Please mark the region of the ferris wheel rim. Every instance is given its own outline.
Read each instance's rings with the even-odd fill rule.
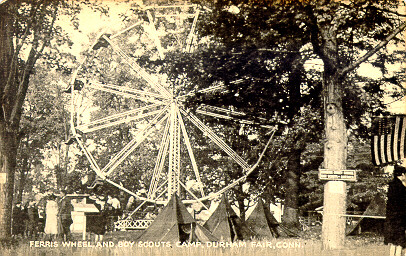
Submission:
[[[127,61],[127,63],[134,72],[146,75],[148,78],[142,77],[150,87],[154,87],[157,93],[136,90],[131,88],[126,88],[122,87],[118,90],[116,85],[107,85],[102,83],[94,82],[94,87],[101,87],[105,91],[112,93],[117,93],[122,96],[137,97],[132,94],[143,94],[151,97],[150,103],[164,106],[162,110],[150,115],[157,114],[155,117],[167,111],[170,104],[177,103],[178,100],[183,101],[186,97],[194,95],[196,92],[191,92],[180,95],[174,96],[173,93],[167,90],[153,79],[149,75],[141,66],[136,63],[132,63]],[[177,106],[176,113],[180,121],[180,132],[185,140],[189,140],[187,134],[182,115],[186,117],[193,125],[203,132],[207,132],[211,141],[218,145],[224,151],[238,164],[239,164],[245,173],[250,173],[252,167],[232,149],[196,116],[192,113],[188,113],[184,108]],[[121,162],[112,163],[100,168],[92,155],[89,153],[85,155],[90,161],[92,169],[102,179],[115,186],[120,188],[140,200],[157,204],[164,204],[169,200],[157,200],[147,197],[140,196],[108,178],[109,176]],[[231,188],[229,185],[214,194],[204,195],[197,197],[190,193],[194,199],[189,199],[181,200],[185,203],[195,203],[213,199],[222,193]],[[126,54],[111,41],[118,36],[118,33],[112,36],[102,34],[88,50],[89,52],[97,43],[97,41],[101,38],[107,42],[111,47],[113,51],[122,56],[126,57]],[[83,132],[75,124],[72,117],[72,121],[71,127],[73,135],[80,141],[82,150],[84,147],[83,142],[78,136],[78,132]],[[79,70],[81,69],[88,57],[81,62],[72,79],[71,83],[72,89],[71,91],[73,99],[75,93],[74,84]],[[202,89],[198,91],[200,93],[214,91],[212,90],[224,89],[223,85],[218,85],[211,88]],[[246,174],[238,179],[237,183],[233,182],[234,186],[246,178]],[[169,120],[169,116],[165,116],[159,121]],[[195,158],[190,155],[189,146],[187,146],[188,153],[190,158]],[[134,150],[122,153],[128,156],[128,152],[132,153]],[[184,184],[178,181],[180,185],[186,188]],[[138,22],[130,27],[131,28],[135,25],[141,24]],[[114,169],[107,170],[112,165]],[[218,115],[217,117],[227,117]],[[198,168],[193,167],[194,171]],[[100,119],[95,121],[101,122]],[[125,61],[129,59],[124,58]],[[136,112],[138,110],[132,109]]]

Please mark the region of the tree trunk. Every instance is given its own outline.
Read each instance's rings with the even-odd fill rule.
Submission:
[[[298,203],[300,178],[301,174],[301,166],[300,159],[302,150],[297,148],[291,150],[289,153],[289,159],[287,165],[287,169],[285,187],[285,207],[283,215],[283,221],[289,228],[299,228]],[[300,104],[301,96],[300,87],[302,79],[301,77],[303,68],[302,65],[303,65],[301,55],[297,53],[299,50],[299,44],[293,42],[288,50],[296,53],[287,56],[288,64],[293,68],[289,75],[289,104],[288,119],[291,120],[298,114],[301,103]],[[291,122],[289,126],[292,130],[295,124]],[[294,144],[292,147],[296,147]]]
[[[17,202],[22,202],[25,184],[26,182],[26,178],[29,172],[30,168],[29,160],[27,155],[25,155],[22,161],[22,164],[19,177],[17,178],[19,182],[15,181],[18,185],[17,190],[16,188],[16,193],[14,201]]]
[[[12,58],[14,50],[13,43],[13,16],[11,8],[8,2],[5,2],[0,9],[0,107],[0,190],[0,240],[4,241],[10,239],[11,227],[11,219],[14,183],[14,175],[16,166],[17,146],[17,131],[10,126],[7,117],[8,111],[10,111],[9,98],[4,96],[4,90],[8,82],[6,81],[15,82],[15,76],[9,75],[12,73],[11,66]]]
[[[60,190],[64,189],[65,185],[64,179],[65,175],[61,162],[63,161],[61,155],[61,145],[59,142],[57,146],[58,150],[58,163],[55,167],[55,172],[57,183],[57,189]]]
[[[324,168],[328,170],[346,170],[347,142],[346,130],[342,106],[342,90],[338,80],[334,77],[328,77],[324,79],[325,87],[325,130],[324,159]],[[332,249],[343,248],[345,241],[345,232],[346,218],[343,216],[346,212],[346,200],[347,194],[346,183],[343,181],[328,181],[324,187],[324,201],[322,235],[323,248],[328,249]]]
[[[324,59],[324,75],[323,80],[325,135],[324,154],[324,160],[323,167],[328,170],[346,170],[347,146],[347,142],[346,127],[342,108],[343,88],[339,81],[337,46],[335,39],[335,34],[331,35],[329,31],[325,30],[322,37],[327,41],[322,48]],[[343,216],[346,212],[346,195],[347,197],[346,184],[344,181],[328,181],[324,187],[324,201],[322,235],[323,249],[336,249],[343,248],[345,243],[345,232],[346,218]]]
[[[301,170],[300,160],[301,152],[300,150],[292,150],[290,153],[290,158],[288,161],[285,186],[286,189],[285,194],[285,207],[283,217],[283,223],[287,225],[288,227],[293,228],[298,228],[299,223],[298,208],[299,185]]]
[[[29,14],[30,18],[25,24],[25,31],[20,41],[16,39],[16,29],[20,26],[17,13],[21,3],[15,0],[8,0],[1,5],[0,12],[0,240],[9,238],[11,226],[11,215],[14,186],[14,179],[16,164],[17,150],[19,142],[19,126],[24,102],[28,88],[30,75],[36,62],[43,50],[48,44],[50,39],[53,26],[56,19],[57,7],[56,1],[42,2],[34,2]],[[46,7],[51,4],[54,5],[53,13],[48,16],[52,18],[49,22],[49,27],[41,25],[46,15]],[[22,49],[27,50],[26,58],[25,63],[20,61],[19,56]],[[32,38],[28,42],[26,38]],[[29,46],[26,49],[22,46]],[[17,42],[16,47],[13,43]]]
[[[11,224],[11,218],[13,198],[14,184],[14,177],[16,165],[17,145],[17,137],[15,132],[8,132],[4,126],[5,125],[0,123],[0,240],[6,240],[10,238]]]
[[[313,25],[312,30],[312,41],[313,49],[323,61],[324,66],[323,77],[324,122],[324,157],[323,168],[330,171],[346,169],[347,141],[346,127],[343,113],[342,102],[344,89],[341,83],[340,66],[338,51],[337,33],[340,22],[337,20],[340,16],[333,16],[321,7],[320,9],[308,9],[309,17]],[[345,230],[346,218],[343,216],[346,211],[346,183],[343,181],[328,181],[324,187],[324,202],[322,232],[322,241],[324,249],[338,249],[344,247],[345,239]],[[325,18],[330,19],[330,22],[317,22]],[[338,3],[330,3],[333,5]]]

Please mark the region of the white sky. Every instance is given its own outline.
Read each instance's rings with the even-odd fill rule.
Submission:
[[[124,3],[118,3],[110,0],[111,5],[109,5],[109,16],[107,17],[91,10],[90,8],[86,7],[79,15],[79,31],[73,29],[70,25],[69,17],[61,17],[57,23],[64,28],[69,34],[74,43],[71,52],[72,53],[79,57],[81,52],[82,52],[89,48],[93,43],[88,36],[92,33],[97,34],[104,32],[109,32],[110,29],[116,31],[123,28],[123,24],[118,15],[129,8],[128,4]],[[363,63],[357,70],[358,74],[374,79],[379,79],[382,75],[381,71],[377,68],[367,63]],[[390,104],[390,109],[395,113],[402,113],[406,114],[405,100],[400,100]],[[308,63],[307,66],[319,69],[319,70],[323,68],[321,63],[317,60],[311,60],[315,63]],[[58,160],[51,157],[50,162],[54,164]],[[387,103],[392,102],[394,99],[387,99]],[[399,68],[400,66],[394,66],[391,68]]]
[[[70,18],[67,16],[63,16],[58,19],[58,25],[64,28],[71,38],[74,43],[72,47],[72,54],[78,55],[82,52],[88,49],[94,42],[90,40],[89,36],[93,33],[97,35],[103,32],[109,32],[109,30],[119,30],[123,25],[123,24],[118,14],[128,13],[129,7],[128,3],[119,3],[111,1],[109,5],[109,16],[99,13],[101,12],[94,11],[88,7],[84,7],[78,16],[79,20],[79,30],[75,30],[70,24]]]
[[[129,4],[115,1],[104,1],[103,4],[108,4],[109,10],[109,15],[107,16],[92,10],[88,7],[85,7],[83,11],[79,14],[79,30],[74,30],[70,25],[69,17],[61,17],[58,22],[70,35],[74,43],[70,52],[76,55],[80,59],[80,53],[87,50],[94,42],[89,40],[92,33],[97,35],[103,32],[107,32],[116,31],[124,28],[119,14],[125,13],[130,14],[129,8]],[[380,69],[375,67],[368,63],[364,63],[355,71],[360,75],[374,79],[379,79],[382,75]],[[394,113],[401,114],[406,114],[405,99],[397,100],[390,98],[385,99],[385,101],[388,105],[389,109]],[[320,71],[324,68],[321,60],[313,59],[305,64],[306,69],[316,69]],[[394,64],[390,65],[387,65],[388,70],[395,70],[401,68],[401,64]],[[389,51],[396,47],[390,47]],[[372,56],[373,59],[376,56]]]

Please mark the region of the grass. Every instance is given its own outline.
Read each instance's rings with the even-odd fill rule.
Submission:
[[[323,250],[319,236],[313,235],[306,237],[294,239],[290,238],[284,238],[272,239],[268,241],[249,241],[237,243],[233,246],[230,244],[193,244],[183,246],[174,244],[170,247],[165,246],[168,244],[161,244],[151,247],[140,246],[135,241],[131,246],[130,242],[134,241],[139,233],[135,232],[114,232],[106,235],[105,244],[111,246],[99,247],[95,247],[94,242],[90,242],[94,247],[79,247],[78,243],[73,247],[65,247],[59,242],[57,247],[38,247],[30,246],[30,241],[26,239],[20,240],[12,245],[1,248],[1,255],[8,255],[12,256],[25,255],[41,256],[46,255],[76,255],[105,256],[140,255],[140,256],[161,255],[165,256],[176,255],[197,255],[212,256],[216,255],[227,256],[247,255],[260,256],[270,255],[281,256],[351,256],[389,255],[389,251],[388,247],[384,245],[381,237],[375,236],[367,236],[347,237],[345,249],[336,250]],[[81,240],[79,235],[73,238],[77,242]],[[125,240],[128,247],[120,247]]]

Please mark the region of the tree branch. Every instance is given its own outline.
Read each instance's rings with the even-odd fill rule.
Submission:
[[[57,14],[57,6],[54,6],[54,11],[52,15],[52,20],[47,33],[44,38],[44,42],[39,50],[37,49],[39,45],[39,39],[37,34],[34,34],[33,44],[27,60],[26,66],[22,75],[21,81],[20,81],[18,89],[16,96],[16,100],[13,106],[12,113],[11,111],[10,121],[12,122],[12,126],[18,126],[20,119],[22,107],[25,98],[29,83],[29,77],[35,64],[37,60],[42,54],[45,47],[49,44],[50,36],[53,30],[54,24],[56,20]],[[40,31],[36,31],[37,33]]]
[[[41,1],[36,5],[32,7],[29,17],[30,17],[29,21],[27,23],[26,28],[23,35],[20,40],[16,39],[17,44],[15,49],[13,55],[10,66],[10,73],[6,84],[3,93],[3,102],[5,101],[7,97],[10,97],[9,93],[11,89],[12,86],[14,86],[15,76],[18,76],[17,71],[18,73],[18,57],[25,40],[28,36],[29,31],[31,28],[35,20],[37,12],[39,7],[43,1]]]
[[[363,56],[356,61],[350,65],[344,68],[339,71],[339,76],[341,77],[345,75],[356,68],[374,54],[386,45],[387,45],[389,41],[393,39],[395,36],[406,28],[406,22],[404,22],[384,40]]]
[[[38,45],[38,40],[37,36],[34,36],[34,41],[29,54],[28,57],[25,69],[24,70],[21,80],[19,81],[18,88],[15,93],[15,97],[16,97],[15,101],[13,103],[11,113],[9,119],[11,123],[11,127],[18,127],[17,122],[18,124],[18,120],[16,120],[17,114],[17,113],[21,113],[21,107],[24,101],[26,93],[28,88],[29,76],[33,66],[34,66],[35,62],[34,61]]]
[[[314,14],[313,11],[310,6],[306,6],[305,8],[307,16],[308,16],[310,21],[307,25],[309,26],[310,30],[310,40],[313,47],[313,51],[322,58],[324,57],[323,53],[321,50],[319,39],[319,33],[320,33],[319,29],[317,25],[317,19]]]
[[[374,5],[375,8],[383,12],[391,13],[392,14],[402,17],[406,17],[406,14],[402,14],[398,12],[383,8]]]

